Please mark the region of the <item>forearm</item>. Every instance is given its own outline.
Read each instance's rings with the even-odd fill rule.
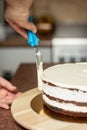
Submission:
[[[33,0],[5,0],[7,4],[8,5],[13,8],[15,9],[19,8],[20,9],[25,9],[26,10],[30,8],[32,4]]]

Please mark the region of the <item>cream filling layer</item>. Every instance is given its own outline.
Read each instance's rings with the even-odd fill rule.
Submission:
[[[78,90],[80,91],[74,90],[72,90],[59,87],[51,86],[46,83],[43,83],[43,92],[52,97],[60,99],[67,101],[73,101],[78,102],[82,103],[80,102],[85,103],[87,103],[87,92],[85,92]]]
[[[62,109],[68,111],[78,112],[87,113],[87,107],[85,106],[78,106],[74,104],[70,103],[62,103],[64,102],[60,103],[53,100],[50,100],[47,96],[43,94],[43,97],[44,101],[54,107]]]

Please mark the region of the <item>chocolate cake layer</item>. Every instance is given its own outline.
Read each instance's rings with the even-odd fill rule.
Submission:
[[[44,100],[44,103],[46,106],[47,107],[51,110],[57,113],[62,114],[67,116],[71,116],[75,118],[81,117],[85,117],[86,121],[87,119],[87,111],[86,113],[78,112],[71,111],[67,110],[67,112],[65,109],[61,109],[56,107],[54,107],[49,104],[47,104]]]

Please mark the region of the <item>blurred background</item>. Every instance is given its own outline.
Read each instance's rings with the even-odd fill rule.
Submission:
[[[65,63],[69,62],[73,63],[78,62],[86,62],[87,60],[87,0],[35,0],[32,6],[31,15],[32,13],[33,20],[36,25],[37,25],[38,30],[37,34],[40,40],[40,44],[39,47],[42,53],[44,63],[52,63],[50,62],[57,63]],[[4,17],[5,4],[4,0],[0,0],[0,75],[7,78],[9,81],[14,74],[21,63],[26,63],[24,62],[30,63],[35,62],[35,56],[34,49],[28,46],[26,40],[12,29],[5,20]]]

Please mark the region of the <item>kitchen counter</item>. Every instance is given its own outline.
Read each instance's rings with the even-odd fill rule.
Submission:
[[[29,90],[30,89],[37,87],[37,77],[36,70],[36,66],[37,65],[33,64],[24,63],[20,65],[15,74],[13,78],[12,79],[12,83],[16,86],[17,86],[20,91],[24,92]],[[0,130],[24,130],[26,129],[22,127],[17,124],[14,120],[11,114],[11,110],[7,110],[0,108]],[[44,68],[46,68],[52,65],[53,64],[46,64],[45,63]]]
[[[23,47],[30,46],[27,44],[27,40],[25,39],[21,36],[17,34],[13,34],[15,35],[8,36],[5,40],[1,41],[0,42],[0,47]],[[48,34],[38,34],[38,36],[40,40],[39,46],[42,47],[46,47],[44,46],[49,47],[51,46],[51,42],[52,36],[54,34],[50,33]]]

